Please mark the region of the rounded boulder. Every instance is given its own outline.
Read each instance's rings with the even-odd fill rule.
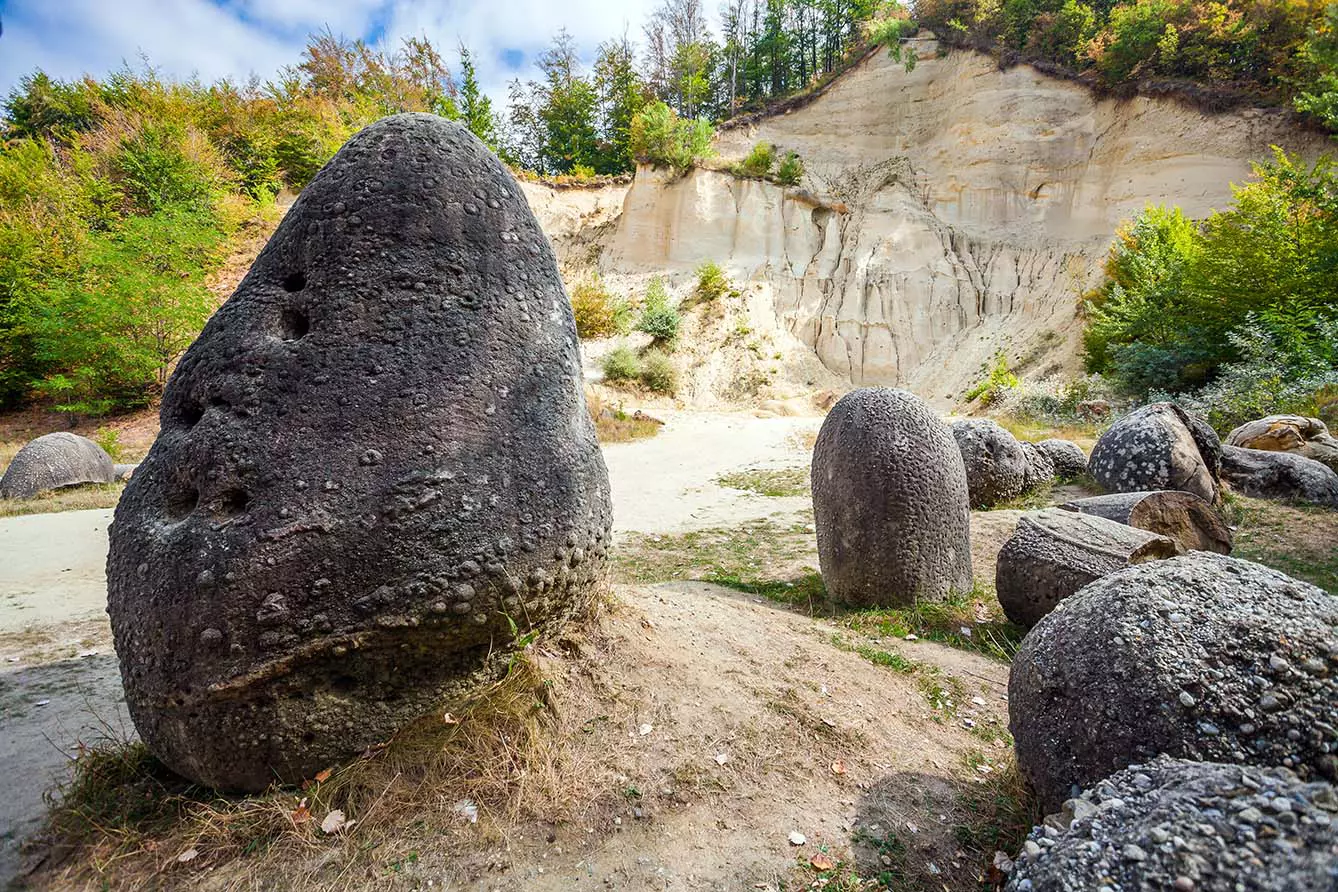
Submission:
[[[1021,443],[1010,433],[990,419],[967,419],[953,423],[952,430],[967,474],[971,508],[985,508],[1017,497],[1026,491],[1029,469],[1028,456]]]
[[[1338,797],[1330,783],[1304,782],[1288,770],[1161,758],[1116,773],[1066,804],[1062,814],[1031,834],[1005,888],[1011,892],[1073,892],[1106,888],[1133,890],[1185,890],[1189,892],[1331,892],[1338,872],[1338,842],[1334,828]]]
[[[1087,470],[1087,456],[1079,446],[1071,441],[1051,438],[1037,442],[1034,446],[1049,458],[1054,466],[1056,475],[1062,479],[1072,479],[1082,476]]]
[[[1207,423],[1172,403],[1163,402],[1146,406],[1119,419],[1099,438],[1091,453],[1088,469],[1098,484],[1109,492],[1129,492],[1153,490],[1180,490],[1193,493],[1211,503],[1218,501],[1221,445],[1217,435]]]
[[[528,631],[550,631],[586,610],[603,578],[611,518],[608,478],[584,399],[575,325],[552,252],[513,176],[468,130],[434,115],[406,114],[385,118],[356,134],[303,191],[241,284],[184,355],[164,394],[159,437],[125,488],[110,534],[108,605],[128,706],[143,741],[173,771],[209,787],[244,791],[298,781],[387,739],[408,722],[466,699],[499,674]]]
[[[0,481],[0,498],[15,499],[29,499],[47,491],[76,485],[113,483],[116,477],[112,459],[98,444],[84,437],[66,432],[57,432],[38,437],[25,445],[13,458]]]
[[[1311,585],[1253,563],[1206,552],[1132,566],[1095,581],[1061,603],[1029,632],[1014,659],[1009,683],[1009,710],[1018,763],[1048,811],[1110,773],[1163,754],[1192,759],[1290,767],[1303,777],[1335,778],[1338,760],[1338,599]]]
[[[905,607],[919,600],[940,600],[952,592],[968,590],[972,583],[967,479],[951,430],[917,397],[901,389],[863,388],[843,396],[827,415],[815,444],[811,474],[815,521],[821,570],[827,589],[836,601],[858,607]]]

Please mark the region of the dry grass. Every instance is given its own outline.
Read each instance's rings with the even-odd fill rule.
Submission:
[[[770,497],[807,496],[810,491],[810,479],[809,468],[750,469],[719,476],[715,482],[724,487],[747,491]]]
[[[597,754],[580,750],[581,725],[599,711],[587,708],[598,696],[593,678],[580,673],[571,655],[582,651],[588,639],[567,636],[550,645],[532,643],[513,658],[505,678],[483,691],[456,714],[427,715],[345,766],[322,772],[298,790],[276,789],[262,795],[231,798],[192,785],[173,775],[140,744],[121,741],[80,747],[72,781],[50,797],[54,808],[39,843],[49,854],[41,878],[46,889],[147,888],[224,863],[239,876],[229,888],[250,888],[245,857],[264,851],[270,864],[326,852],[326,857],[300,859],[304,864],[325,864],[332,869],[288,877],[294,890],[342,887],[342,879],[365,874],[364,868],[411,857],[419,830],[446,837],[465,829],[498,834],[525,818],[550,819],[590,805],[608,791],[598,771],[586,770]],[[321,823],[337,810],[350,822],[338,832],[325,833]],[[478,827],[467,815],[476,808]],[[586,629],[598,636],[598,624]]]
[[[1338,595],[1338,512],[1320,507],[1292,505],[1231,495],[1224,508],[1227,519],[1236,529],[1233,556],[1261,563]]]
[[[1030,442],[1038,442],[1045,439],[1060,439],[1069,440],[1076,443],[1086,451],[1090,451],[1104,429],[1102,425],[1082,422],[1064,423],[1053,423],[1045,421],[1008,415],[1002,415],[991,418],[1018,439]]]
[[[0,518],[18,516],[115,507],[126,484],[122,482],[107,484],[94,484],[49,491],[27,500],[9,499],[0,499]]]
[[[655,436],[663,425],[663,422],[637,412],[630,414],[624,411],[621,405],[615,408],[608,405],[598,394],[587,390],[586,397],[587,407],[596,429],[597,440],[601,443],[617,443],[634,441]]]

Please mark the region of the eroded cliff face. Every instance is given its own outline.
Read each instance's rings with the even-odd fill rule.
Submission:
[[[646,167],[639,171],[606,242],[599,264],[607,275],[689,271],[704,260],[717,260],[737,278],[763,284],[782,326],[812,348],[826,366],[856,384],[901,384],[938,403],[958,397],[997,348],[1034,373],[1076,369],[1079,296],[1098,280],[1100,264],[1120,223],[1150,204],[1176,204],[1195,217],[1228,203],[1231,183],[1248,179],[1251,161],[1267,158],[1273,144],[1312,158],[1330,147],[1325,138],[1298,131],[1278,112],[1254,110],[1211,116],[1163,99],[1101,100],[1081,85],[1048,78],[1025,66],[1000,72],[991,58],[962,50],[937,58],[933,41],[921,41],[919,65],[910,74],[880,53],[841,78],[825,95],[800,110],[721,134],[717,145],[722,160],[741,158],[759,140],[802,155],[808,171],[801,189],[789,189],[703,169],[679,178]]]

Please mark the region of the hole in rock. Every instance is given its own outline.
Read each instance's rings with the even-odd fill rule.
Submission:
[[[248,506],[250,499],[249,495],[245,490],[234,489],[223,492],[217,499],[217,514],[224,517],[234,517],[244,512]]]
[[[290,293],[301,291],[306,287],[305,275],[301,272],[293,272],[283,278],[282,283],[284,290]]]
[[[309,744],[315,741],[316,736],[314,732],[308,731],[302,735],[302,742]]]
[[[310,331],[310,319],[306,312],[298,308],[290,307],[283,310],[281,320],[282,337],[286,340],[297,340],[302,338]]]
[[[179,408],[178,413],[181,423],[188,427],[194,427],[203,417],[205,411],[203,406],[191,399],[184,400]]]
[[[168,496],[166,503],[166,512],[170,518],[178,520],[185,517],[195,510],[198,503],[199,494],[196,488],[188,486],[184,486],[173,490]]]
[[[331,683],[332,690],[339,693],[351,693],[357,686],[357,680],[350,676],[343,675],[335,677]]]

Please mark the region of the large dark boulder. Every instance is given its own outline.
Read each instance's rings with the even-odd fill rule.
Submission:
[[[971,508],[985,508],[1019,497],[1027,488],[1028,464],[1027,453],[1014,436],[991,419],[966,419],[953,423],[952,433],[957,443],[966,470]]]
[[[1306,778],[1317,776],[1332,780],[1338,772],[1338,599],[1313,586],[1253,563],[1204,552],[1138,565],[1103,577],[1064,601],[1028,633],[1013,661],[1009,689],[1010,722],[1019,765],[1048,810],[1109,774],[1162,753],[1192,759],[1290,767]]]
[[[1047,509],[1021,516],[1015,533],[1003,544],[996,561],[996,587],[998,599],[1009,621],[1024,628],[1030,628],[1062,601],[1097,579],[1133,564],[1175,556],[1183,550],[1171,539],[1104,518],[1058,509]]]
[[[1088,459],[1082,448],[1072,441],[1051,438],[1037,442],[1034,446],[1049,458],[1054,466],[1056,475],[1062,479],[1075,479],[1086,473]]]
[[[1306,502],[1331,508],[1338,508],[1338,474],[1322,463],[1299,454],[1224,446],[1222,453],[1222,477],[1236,490],[1249,496],[1268,499]]]
[[[379,742],[418,715],[448,707],[503,670],[521,630],[547,630],[585,609],[603,575],[610,523],[609,484],[584,401],[574,321],[551,251],[513,177],[467,129],[435,116],[412,114],[385,118],[354,136],[303,192],[238,288],[183,357],[164,394],[160,436],[131,479],[116,511],[108,564],[109,609],[130,713],[149,748],[176,772],[211,787],[257,791],[274,781],[294,782]]]
[[[96,483],[102,484],[114,482],[115,474],[112,459],[100,446],[87,438],[66,432],[57,432],[38,437],[25,445],[13,458],[0,481],[0,498],[15,499],[29,499],[47,491],[76,485]]]
[[[1214,508],[1198,496],[1177,489],[1110,494],[1073,500],[1060,506],[1065,510],[1101,517],[1174,539],[1185,551],[1200,550],[1229,555],[1233,545],[1233,535]]]
[[[1162,758],[1114,774],[1067,804],[1058,826],[1037,828],[1028,840],[1006,887],[1009,892],[1078,892],[1105,889],[1211,892],[1332,892],[1338,879],[1338,796],[1330,783],[1301,781],[1288,770]]]
[[[954,440],[947,426],[918,398],[902,389],[864,388],[845,395],[827,415],[815,444],[811,474],[815,521],[821,570],[827,590],[837,602],[860,607],[908,606],[919,600],[940,600],[953,591],[967,591],[972,584],[966,475]]]
[[[1152,490],[1181,490],[1193,493],[1214,504],[1218,499],[1221,443],[1208,423],[1172,403],[1156,403],[1144,407],[1116,421],[1099,439],[1091,453],[1088,468],[1098,484],[1110,493]]]

